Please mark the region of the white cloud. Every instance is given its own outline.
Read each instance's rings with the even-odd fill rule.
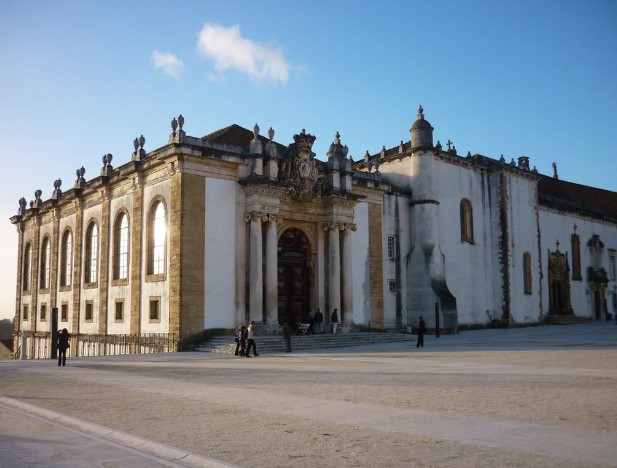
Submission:
[[[245,73],[255,82],[268,81],[286,84],[288,80],[290,66],[285,59],[280,49],[267,47],[242,37],[239,26],[235,25],[228,28],[214,23],[206,23],[199,34],[197,49],[203,56],[213,59],[215,70],[219,72],[231,69]]]
[[[156,50],[152,54],[153,65],[155,69],[160,69],[166,74],[171,76],[177,79],[179,79],[184,72],[185,68],[183,62],[174,55],[170,53],[162,53]]]

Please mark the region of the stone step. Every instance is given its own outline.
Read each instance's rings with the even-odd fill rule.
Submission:
[[[292,349],[297,351],[302,350],[314,350],[318,349],[343,347],[392,342],[411,341],[415,339],[412,335],[400,333],[368,332],[364,333],[343,333],[335,335],[331,334],[311,335],[300,335],[292,337]],[[234,354],[236,346],[233,337],[222,336],[210,339],[196,347],[195,351],[229,354]],[[279,353],[285,351],[285,344],[282,335],[256,336],[256,342],[258,353]]]
[[[591,318],[580,317],[573,315],[564,315],[550,314],[544,317],[543,323],[547,325],[562,325],[582,323],[587,323],[591,321]]]

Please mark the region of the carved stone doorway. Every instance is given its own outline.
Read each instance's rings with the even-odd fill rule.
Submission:
[[[294,228],[289,228],[282,234],[278,242],[278,323],[284,323],[288,320],[294,322],[306,322],[310,307],[310,280],[309,275],[310,245],[306,236],[301,230]]]
[[[595,291],[594,294],[594,306],[595,318],[599,321],[602,317],[602,303],[601,296],[599,291]]]
[[[570,302],[570,293],[569,272],[570,270],[567,256],[557,250],[554,252],[549,252],[548,272],[549,294],[549,314],[573,314]]]

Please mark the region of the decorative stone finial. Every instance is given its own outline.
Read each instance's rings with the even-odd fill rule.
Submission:
[[[142,150],[144,146],[146,141],[143,135],[143,133],[139,138],[139,145]]]
[[[275,132],[271,126],[268,131],[268,136],[270,140],[271,141],[272,141],[274,136]]]
[[[472,156],[469,150],[466,156],[467,158],[471,158]]]
[[[436,145],[435,148],[435,153],[439,155],[442,151],[442,146],[439,140],[438,140]]]
[[[339,143],[340,145],[340,133],[337,131],[335,135],[334,143],[338,145]]]
[[[137,138],[135,138],[133,142],[134,147],[134,151],[137,152],[139,147],[139,139]]]
[[[418,112],[418,119],[424,119],[424,117],[423,113],[424,109],[423,109],[422,105],[419,105]]]
[[[253,128],[254,139],[257,140],[260,132],[260,128],[257,123],[256,123]]]
[[[171,120],[171,124],[172,132],[175,133],[178,127],[178,123],[175,117]]]
[[[553,178],[558,179],[557,163],[555,162],[552,163],[553,171]]]
[[[399,146],[399,154],[402,154],[404,149],[403,146],[403,142],[401,139]]]
[[[180,114],[177,119],[180,131],[182,131],[185,121],[184,117]]]
[[[42,193],[42,190],[39,189],[34,192],[35,200],[33,201],[32,206],[34,208],[38,208],[42,203],[41,197]]]
[[[54,190],[52,193],[52,199],[58,199],[62,193],[62,191],[60,188],[62,184],[62,183],[61,179],[58,179],[53,182]]]
[[[253,128],[253,133],[254,137],[249,144],[249,148],[250,154],[257,155],[263,155],[263,146],[259,138],[260,128],[258,124],[256,123]]]
[[[112,154],[105,154],[102,159],[103,165],[102,169],[101,170],[101,176],[110,176],[113,171],[113,167],[111,164],[111,162],[113,158]]]
[[[27,202],[25,198],[23,197],[21,198],[20,198],[18,202],[19,204],[18,215],[22,215],[26,212],[27,208]]]
[[[503,164],[505,163],[505,159],[502,153],[499,160],[499,163]]]
[[[76,170],[76,173],[77,179],[74,186],[77,189],[83,188],[85,186],[86,182],[84,177],[83,177],[86,171],[84,167],[82,165],[82,167]]]

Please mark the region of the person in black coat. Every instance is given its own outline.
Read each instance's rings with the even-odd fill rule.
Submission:
[[[70,336],[67,329],[65,328],[59,332],[58,339],[58,366],[65,366],[66,360],[66,351],[69,347],[69,342]]]
[[[316,314],[315,312],[314,321],[314,325],[313,329],[315,334],[321,334],[322,332],[322,325],[324,318],[319,308],[318,308]]]
[[[423,347],[424,345],[424,336],[426,332],[426,326],[425,321],[424,321],[422,316],[419,317],[418,326],[418,334],[417,343],[416,347]]]

